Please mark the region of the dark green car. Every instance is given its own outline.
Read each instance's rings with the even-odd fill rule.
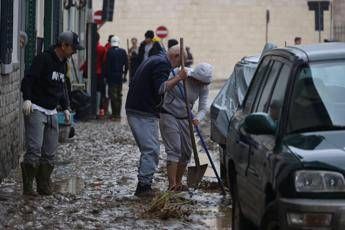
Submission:
[[[221,163],[226,167],[226,174],[233,199],[233,229],[251,229],[258,226],[264,229],[345,229],[345,72],[345,43],[326,43],[322,44],[291,47],[273,50],[265,54],[261,60],[243,102],[231,118],[226,139],[226,149]]]

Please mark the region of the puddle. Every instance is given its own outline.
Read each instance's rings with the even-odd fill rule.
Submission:
[[[81,191],[85,186],[84,180],[80,177],[74,176],[76,177],[73,177],[55,182],[56,191],[60,192],[60,193],[79,194]]]
[[[232,218],[231,217],[231,211],[232,211],[230,207],[219,207],[219,208],[214,210],[216,213],[217,211],[217,216],[216,216],[213,218],[206,219],[205,222],[210,229],[220,230],[227,229],[231,229]]]

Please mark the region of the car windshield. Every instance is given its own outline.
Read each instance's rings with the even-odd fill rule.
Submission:
[[[345,60],[339,61],[311,63],[308,67],[302,68],[297,77],[295,82],[291,105],[289,110],[288,127],[288,132],[318,131],[325,130],[330,130],[345,129]]]

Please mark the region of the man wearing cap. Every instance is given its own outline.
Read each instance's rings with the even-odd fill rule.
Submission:
[[[37,192],[41,195],[52,195],[51,181],[50,177],[54,167],[54,159],[58,143],[58,128],[57,111],[56,109],[59,103],[64,111],[66,124],[70,122],[69,101],[66,91],[65,79],[67,68],[67,59],[79,50],[84,49],[79,43],[78,35],[73,32],[69,31],[60,34],[56,45],[47,50],[35,57],[30,68],[26,73],[21,84],[21,90],[23,94],[23,108],[25,128],[25,135],[26,151],[23,162],[21,163],[23,183],[23,195],[36,196],[37,194],[33,189],[33,182],[36,178],[37,186]]]
[[[163,49],[159,42],[154,40],[154,33],[152,30],[148,30],[145,34],[145,40],[141,42],[140,46],[139,47],[139,65],[149,57],[153,55],[160,54],[158,53],[163,52]]]
[[[189,128],[188,115],[186,108],[184,87],[181,81],[176,86],[165,93],[164,100],[160,116],[160,122],[159,122],[161,134],[167,155],[167,170],[169,186],[169,190],[178,191],[184,190],[186,186],[182,185],[182,177],[190,160],[192,151],[192,147]],[[188,69],[188,77],[185,81],[188,95],[189,108],[192,109],[196,100],[199,100],[197,113],[193,118],[193,124],[197,126],[204,117],[207,111],[207,100],[209,92],[209,85],[211,81],[213,68],[209,63],[202,63],[197,65],[194,69]],[[173,77],[179,73],[179,69],[177,68],[172,71],[169,78]]]
[[[105,67],[105,77],[107,80],[109,95],[111,101],[112,115],[111,119],[115,121],[121,119],[122,95],[122,85],[126,80],[126,76],[128,69],[128,59],[127,54],[125,50],[121,48],[119,48],[120,40],[117,36],[113,36],[110,43],[112,47],[108,50],[107,55]]]
[[[179,82],[187,77],[187,73],[184,69],[174,77],[168,80],[171,69],[180,65],[180,46],[173,46],[168,50],[167,54],[163,53],[151,56],[139,66],[130,84],[126,102],[126,107],[127,119],[133,135],[141,153],[138,171],[138,184],[135,193],[136,196],[149,196],[154,194],[151,187],[154,173],[158,164],[159,158],[160,148],[158,136],[158,131],[159,113],[161,106],[164,93],[175,86]]]

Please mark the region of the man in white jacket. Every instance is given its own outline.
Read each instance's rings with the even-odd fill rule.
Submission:
[[[179,82],[176,86],[165,93],[164,101],[160,116],[160,130],[163,140],[165,146],[165,150],[167,154],[167,169],[169,185],[169,190],[177,191],[186,188],[182,184],[182,177],[191,158],[192,147],[188,122],[188,114],[186,109],[184,88],[182,82]],[[207,100],[209,92],[209,85],[211,82],[213,69],[212,65],[206,63],[202,63],[197,65],[194,69],[188,69],[188,77],[186,80],[186,86],[188,94],[188,98],[189,108],[193,108],[195,101],[199,99],[198,111],[192,122],[197,126],[204,117],[207,111]],[[179,73],[179,69],[177,68],[172,71],[170,78]]]

